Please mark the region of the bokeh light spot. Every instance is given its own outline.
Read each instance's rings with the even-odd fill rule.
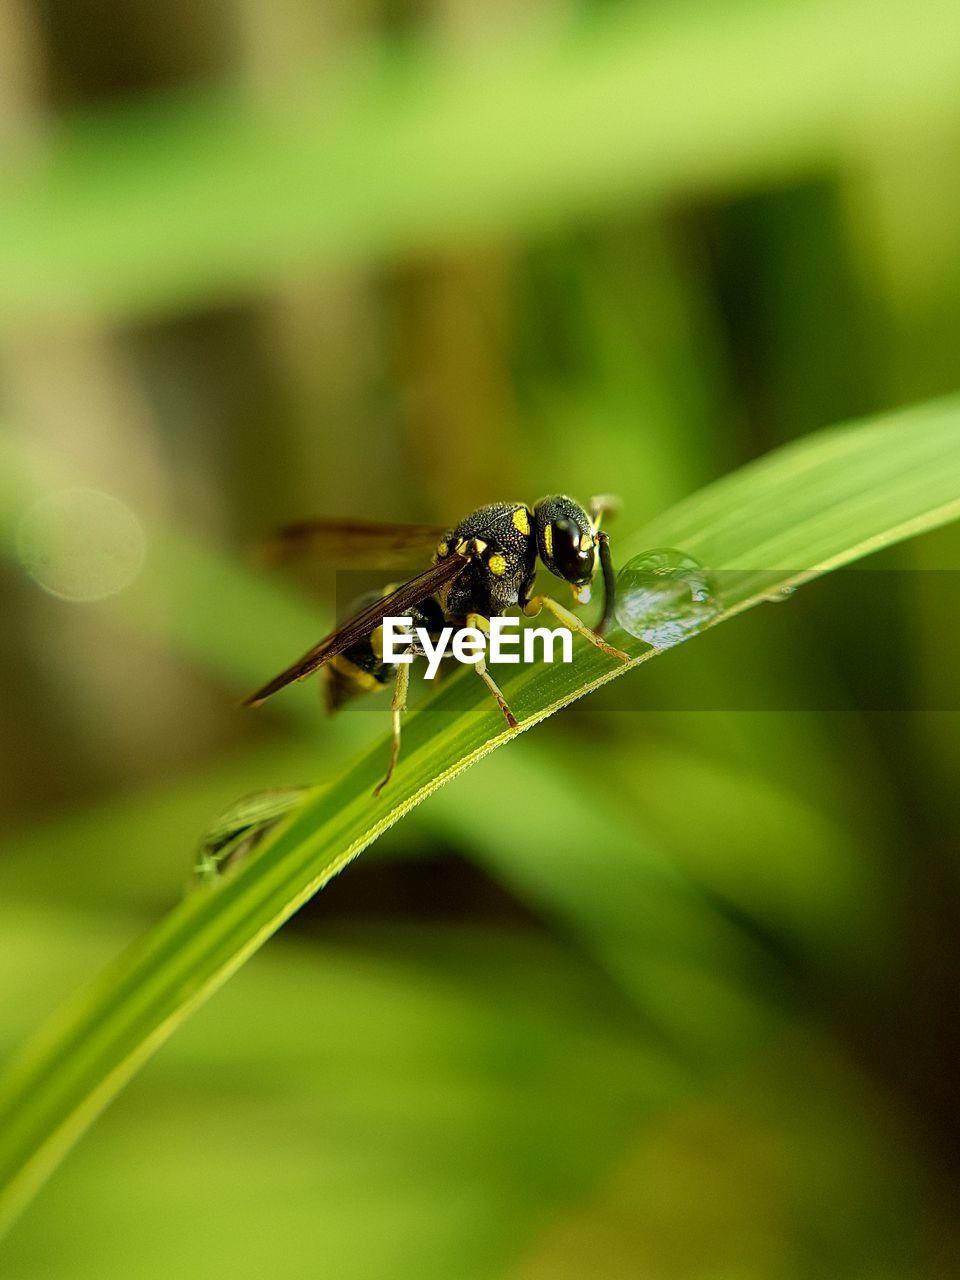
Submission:
[[[43,590],[61,599],[74,602],[89,602],[115,595],[129,585],[139,574],[145,558],[145,535],[140,521],[126,505],[108,493],[86,488],[71,488],[46,495],[29,508],[20,521],[17,532],[17,554],[25,570]]]

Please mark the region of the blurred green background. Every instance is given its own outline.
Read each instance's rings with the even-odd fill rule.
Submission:
[[[51,1008],[178,899],[206,823],[245,791],[326,779],[387,728],[385,706],[325,720],[311,687],[254,716],[236,701],[328,628],[333,580],[268,579],[249,552],[272,525],[311,514],[444,522],[490,500],[617,491],[624,531],[727,470],[818,427],[957,389],[960,322],[960,12],[942,0],[717,0],[665,5],[592,0],[168,0],[0,0],[0,535],[0,1045],[5,1057]],[[482,762],[428,800],[328,887],[169,1042],[83,1141],[3,1244],[4,1277],[333,1276],[339,1280],[937,1278],[958,1273],[958,720],[951,710],[865,710],[847,684],[857,671],[930,707],[955,664],[958,594],[901,571],[848,607],[834,583],[810,584],[793,603],[750,613],[634,674],[627,713],[619,681]],[[82,485],[123,502],[146,555],[128,588],[106,601],[74,603],[41,591],[23,568],[23,517],[42,495]],[[891,570],[957,569],[960,535],[952,527],[879,557]]]

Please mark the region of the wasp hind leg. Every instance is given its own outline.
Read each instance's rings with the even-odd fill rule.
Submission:
[[[386,774],[374,789],[373,795],[378,796],[390,781],[400,754],[401,740],[401,722],[403,713],[406,709],[410,672],[410,663],[398,663],[396,672],[391,706],[392,722],[392,735],[390,755]]]
[[[524,605],[523,611],[526,616],[535,616],[541,609],[545,609],[570,630],[581,635],[604,653],[624,663],[632,661],[629,655],[604,641],[596,632],[587,626],[573,613],[551,597],[544,595],[540,595],[533,598]]]

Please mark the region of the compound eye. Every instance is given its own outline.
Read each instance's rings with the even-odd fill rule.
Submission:
[[[574,520],[561,518],[553,522],[552,533],[552,559],[555,572],[566,581],[576,585],[588,582],[593,574],[595,563],[595,551],[592,539],[589,534],[584,534]]]

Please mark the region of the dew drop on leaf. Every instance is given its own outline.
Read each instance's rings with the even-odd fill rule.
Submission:
[[[646,551],[628,561],[617,576],[615,613],[618,622],[625,631],[658,649],[669,648],[697,634],[718,615],[720,608],[711,576],[698,561],[684,552],[666,548]]]

